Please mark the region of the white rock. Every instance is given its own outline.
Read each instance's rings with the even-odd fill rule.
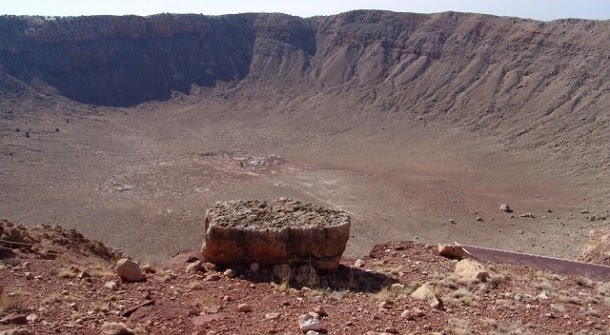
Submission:
[[[116,271],[119,276],[123,281],[128,282],[135,282],[143,280],[143,275],[139,265],[135,262],[126,258],[121,258],[117,263],[116,267]]]
[[[271,320],[275,320],[279,318],[280,317],[280,313],[274,312],[273,313],[269,313],[265,314],[265,319]]]
[[[104,287],[113,290],[117,290],[118,288],[118,283],[114,281],[107,281],[104,285]]]
[[[427,302],[431,307],[436,308],[440,308],[440,302],[437,298],[432,287],[428,283],[421,286],[410,295],[414,299]]]
[[[361,259],[357,259],[354,263],[354,267],[356,268],[360,268],[364,267],[365,264],[363,260]]]
[[[316,313],[307,313],[299,316],[298,320],[299,328],[303,333],[307,333],[309,331],[325,331],[325,325],[321,322]]]
[[[473,281],[484,280],[490,276],[484,266],[480,263],[471,259],[463,259],[457,263],[455,269],[455,273],[464,279]]]
[[[201,272],[202,272],[203,268],[202,262],[199,260],[196,261],[188,264],[185,269],[186,273],[191,274],[195,274]]]

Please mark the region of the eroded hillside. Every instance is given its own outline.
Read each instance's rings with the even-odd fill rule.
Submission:
[[[609,22],[577,20],[545,22],[472,14],[446,13],[427,15],[373,11],[356,11],[328,17],[299,18],[280,14],[251,14],[220,16],[182,15],[73,17],[69,18],[0,17],[0,88],[1,138],[0,209],[8,218],[27,224],[56,223],[75,228],[134,254],[169,255],[183,247],[195,247],[201,237],[200,221],[204,210],[218,200],[291,197],[347,210],[354,219],[354,233],[347,250],[352,256],[364,253],[374,244],[394,239],[462,242],[573,258],[581,249],[589,229],[606,223],[573,214],[583,210],[606,213],[610,163],[608,58]],[[244,169],[241,160],[282,156],[282,165]],[[513,218],[498,212],[498,206],[506,201],[519,212]],[[532,212],[536,219],[519,217]]]

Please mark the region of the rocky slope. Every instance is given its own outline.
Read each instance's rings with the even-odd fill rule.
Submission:
[[[313,286],[303,282],[292,287],[274,276],[269,268],[244,265],[226,269],[208,264],[195,270],[191,266],[200,256],[196,252],[179,254],[166,264],[143,265],[144,280],[135,282],[121,281],[113,268],[119,254],[85,238],[76,232],[53,227],[24,228],[2,220],[0,227],[20,233],[6,233],[0,243],[0,334],[156,334],[179,333],[198,335],[205,334],[364,334],[371,335],[404,334],[606,334],[608,330],[607,316],[610,312],[610,284],[583,278],[566,277],[522,267],[451,260],[437,255],[434,247],[408,242],[396,242],[376,246],[367,257],[354,261],[344,259],[337,273],[324,275],[322,283]],[[315,332],[301,331],[299,317],[306,313],[319,323],[310,323]]]

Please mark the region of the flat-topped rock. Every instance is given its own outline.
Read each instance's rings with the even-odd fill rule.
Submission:
[[[342,254],[349,238],[350,218],[344,211],[334,210],[282,198],[276,201],[234,201],[220,202],[206,212],[205,227],[206,235],[202,249],[203,257],[210,262],[220,264],[234,264],[238,263],[249,264],[255,262],[263,264],[310,264],[318,270],[333,270],[337,268]]]

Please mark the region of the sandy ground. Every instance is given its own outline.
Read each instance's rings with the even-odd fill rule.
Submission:
[[[286,197],[347,210],[353,217],[352,235],[346,254],[353,257],[365,254],[374,244],[394,240],[418,240],[424,242],[456,242],[570,258],[577,257],[591,228],[605,225],[604,221],[590,221],[579,211],[603,212],[607,209],[602,187],[591,178],[569,172],[575,162],[542,157],[534,150],[515,149],[492,137],[464,131],[460,125],[447,122],[425,123],[411,115],[367,117],[342,110],[330,114],[331,105],[318,110],[308,105],[289,113],[282,103],[273,108],[265,100],[228,100],[213,96],[182,97],[166,103],[149,103],[128,110],[58,103],[44,114],[25,113],[2,120],[0,188],[0,216],[25,224],[55,224],[77,228],[84,233],[142,258],[163,259],[183,249],[198,249],[203,237],[203,219],[206,208],[217,201],[237,199],[270,199]],[[266,167],[241,167],[240,161],[249,157],[263,158],[273,154],[282,156],[282,163]],[[498,211],[501,203],[508,203],[515,211],[512,215]],[[522,213],[533,213],[536,218],[520,218]]]

